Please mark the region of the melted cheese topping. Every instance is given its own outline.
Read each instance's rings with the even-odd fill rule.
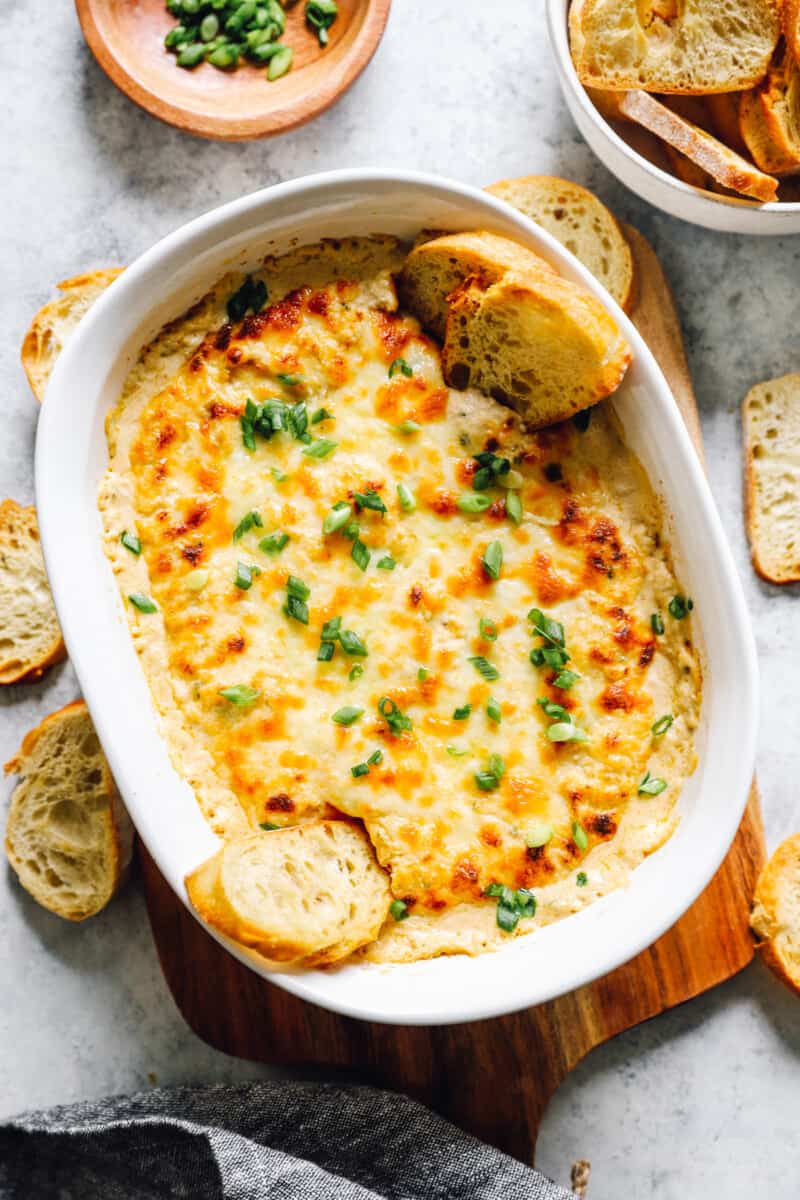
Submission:
[[[148,352],[128,388],[109,426],[114,457],[103,495],[109,550],[125,591],[144,590],[159,607],[153,615],[129,607],[131,623],[179,764],[195,787],[209,821],[225,837],[247,826],[289,824],[338,811],[360,818],[412,919],[387,930],[388,958],[485,947],[492,941],[494,902],[482,898],[489,883],[545,890],[554,897],[549,917],[578,906],[574,868],[605,861],[623,820],[633,829],[634,861],[663,841],[682,778],[691,769],[700,685],[689,622],[668,615],[668,599],[679,591],[661,535],[661,517],[651,489],[604,406],[594,410],[586,432],[571,423],[527,435],[513,413],[479,393],[450,391],[443,383],[438,348],[398,306],[388,270],[286,291],[276,265],[264,275],[276,300],[261,313],[198,339],[198,313],[190,324],[192,354],[178,367],[172,342]],[[485,489],[489,507],[471,514],[478,453],[509,459],[523,514],[518,525],[509,517],[503,475]],[[531,661],[531,651],[556,645],[536,633],[528,614],[534,607],[563,625],[572,687],[558,686],[559,667]],[[295,425],[264,437],[247,426],[248,401],[292,410]],[[359,654],[346,653],[346,636],[320,655],[323,626],[332,620],[357,637]],[[464,922],[443,921],[444,911],[479,914],[477,943],[464,936]],[[143,546],[140,560],[119,545],[120,530],[134,526]],[[552,741],[547,729],[556,723],[577,728],[585,740]],[[660,797],[639,794],[646,771],[670,785]],[[210,329],[222,295],[219,288],[201,311],[200,325]],[[331,533],[322,529],[338,506],[349,506],[348,521]],[[498,579],[482,561],[493,543],[503,550]],[[657,739],[650,728],[665,713],[675,719]],[[653,633],[651,613],[662,613],[665,635]],[[343,708],[357,711],[349,725],[333,719]],[[540,701],[563,706],[568,716],[548,713]],[[594,877],[585,898],[605,890]]]

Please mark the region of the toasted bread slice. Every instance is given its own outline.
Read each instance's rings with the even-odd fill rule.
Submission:
[[[540,257],[514,241],[483,231],[476,231],[438,237],[417,244],[406,259],[399,281],[403,302],[418,317],[422,325],[441,340],[444,336],[447,314],[447,297],[469,276],[477,276],[489,282],[495,282],[509,269],[523,269],[536,274],[555,276],[555,271]]]
[[[710,191],[714,183],[709,175],[693,161],[682,154],[666,142],[665,149],[669,159],[672,171],[678,178],[691,186]]]
[[[311,822],[268,833],[252,833],[226,841],[216,855],[186,878],[187,890],[197,913],[209,924],[274,963],[322,965],[339,961],[375,939],[388,914],[391,897],[388,876],[378,865],[368,838],[360,827],[342,819]]]
[[[632,90],[627,93],[621,103],[622,110],[630,119],[638,122],[686,156],[723,187],[765,202],[776,199],[777,180],[759,169],[700,128],[680,116],[645,92]]]
[[[766,78],[758,88],[743,95],[740,102],[740,128],[742,137],[751,155],[759,167],[778,176],[800,174],[800,69],[789,51],[784,48],[784,53],[773,63]]]
[[[747,394],[743,407],[746,522],[753,564],[759,575],[769,582],[782,584],[800,581],[800,374],[792,374],[754,386]]]
[[[786,839],[772,856],[762,871],[756,887],[750,925],[760,940],[760,949],[764,961],[779,978],[795,991],[800,992],[800,833]]]
[[[784,0],[783,19],[784,33],[788,47],[793,56],[796,63],[800,64],[800,0]]]
[[[47,382],[59,354],[82,318],[101,293],[121,274],[122,267],[97,271],[68,279],[57,285],[61,295],[55,300],[47,304],[37,312],[23,341],[21,352],[22,365],[34,394],[40,402],[43,398]]]
[[[60,917],[79,922],[100,911],[118,889],[132,854],[133,828],[122,804],[85,704],[79,700],[48,716],[24,738],[20,751],[5,767],[5,771],[22,776],[13,791],[6,829],[6,851],[11,865],[22,884],[38,903]]]
[[[22,507],[12,500],[5,500],[0,505],[0,684],[34,681],[39,678],[47,667],[63,659],[66,653],[44,566],[35,509]]]
[[[590,191],[572,182],[549,176],[527,176],[522,178],[505,180],[492,185],[487,190],[518,209],[555,237],[581,261],[625,310],[629,309],[634,296],[634,269],[630,248],[614,216]]]
[[[488,284],[476,277],[467,280],[450,298],[442,358],[445,379],[455,388],[476,387],[515,409],[530,427],[536,428],[564,420],[613,392],[620,384],[631,359],[630,350],[612,318],[590,294],[558,277],[544,278],[508,271],[498,282]]]
[[[665,93],[700,94],[741,90],[755,85],[764,77],[781,32],[781,0],[637,0],[573,0],[570,12],[570,48],[579,78],[586,87],[615,90],[636,89]]]

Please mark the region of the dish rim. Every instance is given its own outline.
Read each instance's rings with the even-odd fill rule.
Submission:
[[[591,101],[578,77],[570,52],[567,21],[571,0],[547,0],[546,15],[549,38],[554,54],[559,83],[571,114],[590,147],[612,173],[640,197],[671,215],[695,224],[718,231],[769,236],[800,232],[800,202],[761,202],[747,197],[715,195],[687,183],[651,163],[631,147],[602,116]]]
[[[67,647],[121,793],[147,847],[175,892],[196,919],[183,885],[184,868],[175,867],[180,854],[171,841],[179,831],[166,825],[163,797],[158,813],[144,790],[144,768],[126,744],[126,730],[145,729],[167,753],[141,666],[128,678],[133,692],[145,690],[147,705],[129,710],[122,726],[122,700],[106,677],[109,668],[128,671],[137,660],[116,581],[101,546],[95,589],[83,577],[75,587],[76,561],[96,559],[101,525],[95,497],[102,467],[91,478],[96,422],[111,406],[103,391],[128,342],[143,329],[136,310],[155,310],[156,300],[149,290],[153,275],[161,275],[161,293],[177,297],[180,271],[198,272],[197,257],[201,245],[228,245],[233,227],[253,231],[270,226],[270,213],[293,205],[312,222],[358,195],[364,204],[404,191],[422,197],[432,212],[436,202],[460,209],[466,227],[475,227],[475,209],[484,224],[528,244],[601,299],[628,338],[650,399],[648,410],[688,479],[688,490],[701,507],[699,524],[709,536],[708,559],[721,571],[715,594],[727,613],[736,653],[732,657],[742,700],[730,718],[738,724],[731,745],[738,766],[731,801],[710,827],[708,840],[658,909],[657,917],[644,922],[634,914],[634,895],[649,895],[648,882],[638,883],[644,870],[651,882],[657,853],[635,870],[631,885],[589,905],[583,912],[515,941],[497,953],[466,960],[463,956],[390,966],[348,966],[336,972],[269,973],[251,952],[203,926],[237,958],[286,990],[348,1016],[400,1024],[446,1024],[499,1015],[551,999],[606,974],[650,945],[686,911],[713,876],[734,838],[749,791],[755,757],[757,672],[755,650],[742,590],[708,485],[675,401],[653,357],[633,325],[595,279],[559,243],[505,203],[473,187],[421,172],[357,169],[309,176],[274,186],[233,201],[188,222],[140,256],[94,305],[57,362],[41,411],[36,448],[36,490],[43,550]],[[561,973],[556,987],[528,977],[521,968],[542,941],[585,944],[593,952],[577,964],[548,959]],[[170,766],[168,776],[153,776],[167,787],[166,798],[187,824],[203,823],[209,855],[217,844],[188,786]],[[482,995],[458,983],[477,964],[497,964],[501,955],[514,984],[513,994],[502,996],[484,986]],[[593,917],[583,934],[552,936],[600,910],[611,928],[620,925],[625,937],[591,940]],[[377,972],[388,986],[370,979],[382,1002],[361,1000],[365,985],[340,983],[346,972]],[[121,659],[97,661],[92,638],[120,637],[128,647]],[[420,970],[432,972],[434,1000],[412,1002],[423,978]],[[80,381],[83,370],[92,372],[97,390],[88,396]],[[437,981],[450,975],[450,999],[440,1002]],[[691,811],[692,820],[703,824],[711,798]],[[411,999],[397,1003],[399,971]],[[69,399],[73,393],[83,396],[78,420]],[[65,456],[63,446],[77,439],[76,452]],[[183,793],[188,794],[194,816],[188,816]],[[115,599],[97,599],[109,586]],[[669,839],[665,852],[679,836],[680,829]],[[82,515],[87,528],[75,531]],[[81,498],[88,486],[88,508]]]

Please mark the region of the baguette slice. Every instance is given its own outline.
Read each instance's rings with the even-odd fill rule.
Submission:
[[[759,169],[700,128],[683,118],[643,91],[629,91],[620,104],[626,116],[644,126],[691,160],[723,187],[765,202],[775,200],[777,192],[777,180]]]
[[[455,388],[476,387],[515,409],[532,429],[561,421],[606,397],[620,385],[632,353],[611,318],[593,296],[557,277],[544,278],[508,271],[499,282],[488,284],[473,276],[451,295],[442,358],[445,379]]]
[[[590,191],[574,183],[554,177],[536,175],[501,181],[489,187],[488,191],[518,209],[555,237],[581,261],[626,311],[631,307],[634,293],[634,269],[630,248],[614,216]]]
[[[59,354],[82,318],[97,298],[122,272],[121,268],[100,270],[68,279],[57,285],[61,295],[55,300],[47,304],[37,312],[24,338],[21,351],[22,364],[34,394],[39,401],[43,399],[47,381]]]
[[[432,238],[415,246],[406,259],[399,281],[403,302],[440,341],[444,337],[447,315],[447,297],[470,276],[476,276],[491,282],[498,281],[507,270],[521,269],[555,278],[556,272],[542,258],[512,240],[482,231],[477,231]]]
[[[250,833],[225,842],[217,854],[186,878],[186,885],[192,903],[202,919],[234,940],[253,949],[275,964],[323,965],[339,961],[375,939],[388,914],[391,897],[388,875],[378,866],[370,842],[361,828],[343,819],[311,822],[268,833]]]
[[[47,667],[62,660],[66,653],[44,566],[35,509],[22,507],[12,500],[5,500],[0,505],[0,684],[34,681],[42,675]]]
[[[120,799],[85,704],[79,700],[54,713],[26,735],[17,756],[5,765],[5,771],[22,776],[12,795],[6,830],[6,850],[10,863],[22,885],[38,903],[60,917],[79,922],[100,911],[118,889],[132,854],[133,828]]]
[[[800,173],[800,69],[789,52],[785,51],[781,58],[774,63],[761,86],[743,95],[740,104],[740,125],[741,135],[751,155],[759,167],[776,175],[783,176]]]
[[[587,87],[615,90],[636,89],[666,93],[700,94],[741,90],[754,86],[764,77],[781,33],[781,0],[649,0],[573,0],[569,21],[571,52],[580,81]]]
[[[789,49],[796,63],[800,65],[800,0],[784,0],[783,24],[786,41]]]
[[[800,372],[756,385],[747,394],[743,405],[746,522],[753,564],[759,575],[771,583],[782,584],[800,581]]]
[[[756,888],[751,916],[751,927],[760,939],[760,949],[764,961],[777,976],[796,992],[800,992],[800,834],[795,834],[782,843],[761,872]]]

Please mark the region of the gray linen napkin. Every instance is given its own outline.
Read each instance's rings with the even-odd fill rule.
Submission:
[[[27,1114],[0,1126],[0,1200],[160,1200],[165,1197],[205,1200],[570,1200],[571,1195],[532,1169],[469,1136],[406,1097],[370,1088],[294,1082],[268,1082],[245,1085],[162,1090]]]

